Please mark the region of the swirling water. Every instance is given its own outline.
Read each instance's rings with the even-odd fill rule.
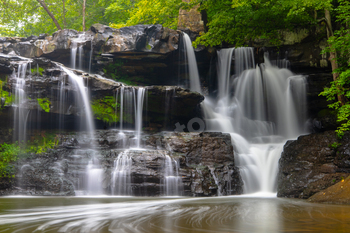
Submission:
[[[259,198],[247,195],[245,196],[234,196],[211,198],[184,198],[178,199],[154,198],[116,197],[84,197],[51,197],[43,198],[4,197],[0,198],[0,232],[6,233],[31,232],[97,232],[101,233],[110,232],[141,232],[169,232],[173,233],[202,232],[240,232],[259,233],[290,232],[332,232],[336,233],[347,232],[350,227],[350,206],[342,206],[318,204],[314,204],[301,200],[294,200],[271,198]]]

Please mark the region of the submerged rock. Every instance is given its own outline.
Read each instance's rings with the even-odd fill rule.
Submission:
[[[296,141],[288,141],[285,146],[279,162],[278,182],[277,197],[284,197],[301,198],[306,199],[318,192],[331,186],[338,182],[343,178],[349,176],[350,172],[350,134],[346,133],[342,139],[338,139],[334,131],[326,131],[326,132],[300,136]]]

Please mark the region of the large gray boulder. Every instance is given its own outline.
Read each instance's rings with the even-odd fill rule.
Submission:
[[[350,175],[350,134],[346,133],[342,139],[338,139],[334,131],[326,131],[326,132],[300,136],[296,141],[288,141],[285,146],[279,162],[278,185],[277,195],[280,197],[287,197],[307,199],[314,194],[329,187],[342,179]]]

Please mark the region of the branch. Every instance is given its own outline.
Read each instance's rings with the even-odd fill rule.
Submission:
[[[52,19],[56,26],[58,30],[62,30],[62,29],[55,17],[50,11],[46,5],[44,1],[45,0],[37,0],[40,4],[45,10]]]

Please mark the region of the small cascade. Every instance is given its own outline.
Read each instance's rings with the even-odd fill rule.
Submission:
[[[137,100],[136,119],[136,148],[140,148],[141,138],[142,127],[142,123],[143,117],[142,119],[143,112],[143,108],[145,92],[145,88],[139,88],[137,94]]]
[[[187,61],[189,65],[189,73],[190,85],[190,89],[199,93],[202,93],[200,82],[200,80],[198,70],[196,59],[194,51],[190,37],[185,33],[183,33],[183,37],[184,43],[185,48],[187,57]]]
[[[165,155],[164,179],[165,191],[166,196],[181,196],[182,194],[183,187],[182,180],[178,173],[179,173],[179,165],[178,161],[172,159],[169,155]]]
[[[86,189],[87,195],[100,195],[104,194],[102,185],[103,181],[103,170],[100,165],[96,152],[94,152],[92,157],[87,166],[86,173]]]
[[[79,65],[78,64],[78,69],[82,70],[83,68],[83,56],[84,50],[82,45],[81,44],[78,48],[78,58],[79,58],[78,63]]]
[[[26,61],[19,64],[18,63],[18,67],[17,74],[14,70],[13,76],[15,77],[16,83],[14,83],[12,93],[13,97],[14,117],[14,124],[15,136],[14,141],[18,140],[19,142],[26,143],[27,126],[27,122],[30,111],[22,106],[26,101],[27,99],[25,87],[26,87],[26,80],[25,80],[27,72],[27,68],[30,61]]]
[[[78,48],[77,42],[73,40],[71,46],[71,67],[72,69],[76,69],[76,62],[77,46]]]
[[[59,119],[59,129],[61,132],[63,128],[64,130],[64,116],[67,112],[66,113],[67,107],[67,103],[68,95],[65,88],[66,84],[66,81],[63,77],[59,83],[59,94],[58,92],[59,100],[59,114],[60,112]]]
[[[84,68],[83,65],[83,60],[84,52],[83,45],[82,43],[86,41],[85,36],[84,34],[81,34],[76,38],[71,41],[71,63],[70,65],[72,69],[76,69],[76,68],[81,70]],[[77,60],[77,52],[78,54],[78,61]],[[77,61],[78,63],[78,67],[77,65]],[[91,54],[90,54],[91,56],[93,55]]]
[[[93,51],[93,39],[92,37],[91,42],[90,54],[89,61],[89,70],[88,70],[90,74],[91,72],[92,65]]]
[[[127,150],[120,153],[117,158],[114,162],[114,170],[112,174],[112,195],[132,195],[131,188],[131,180],[130,171],[131,173],[132,160],[131,156],[129,156],[128,150]]]
[[[116,92],[116,98],[117,102],[120,101],[119,124],[120,134],[124,135],[125,123],[129,125],[135,123],[135,140],[133,146],[137,148],[141,148],[141,136],[142,130],[143,112],[145,95],[147,96],[146,92],[147,92],[145,88],[134,88],[130,87],[126,88],[122,87]]]
[[[70,70],[63,66],[60,66],[63,71],[68,74],[69,78],[70,81],[75,85],[77,89],[79,94],[77,106],[80,106],[82,109],[82,120],[81,127],[88,131],[90,134],[91,138],[92,138],[94,130],[94,124],[93,120],[92,115],[87,88],[84,86],[83,79],[75,74]]]

